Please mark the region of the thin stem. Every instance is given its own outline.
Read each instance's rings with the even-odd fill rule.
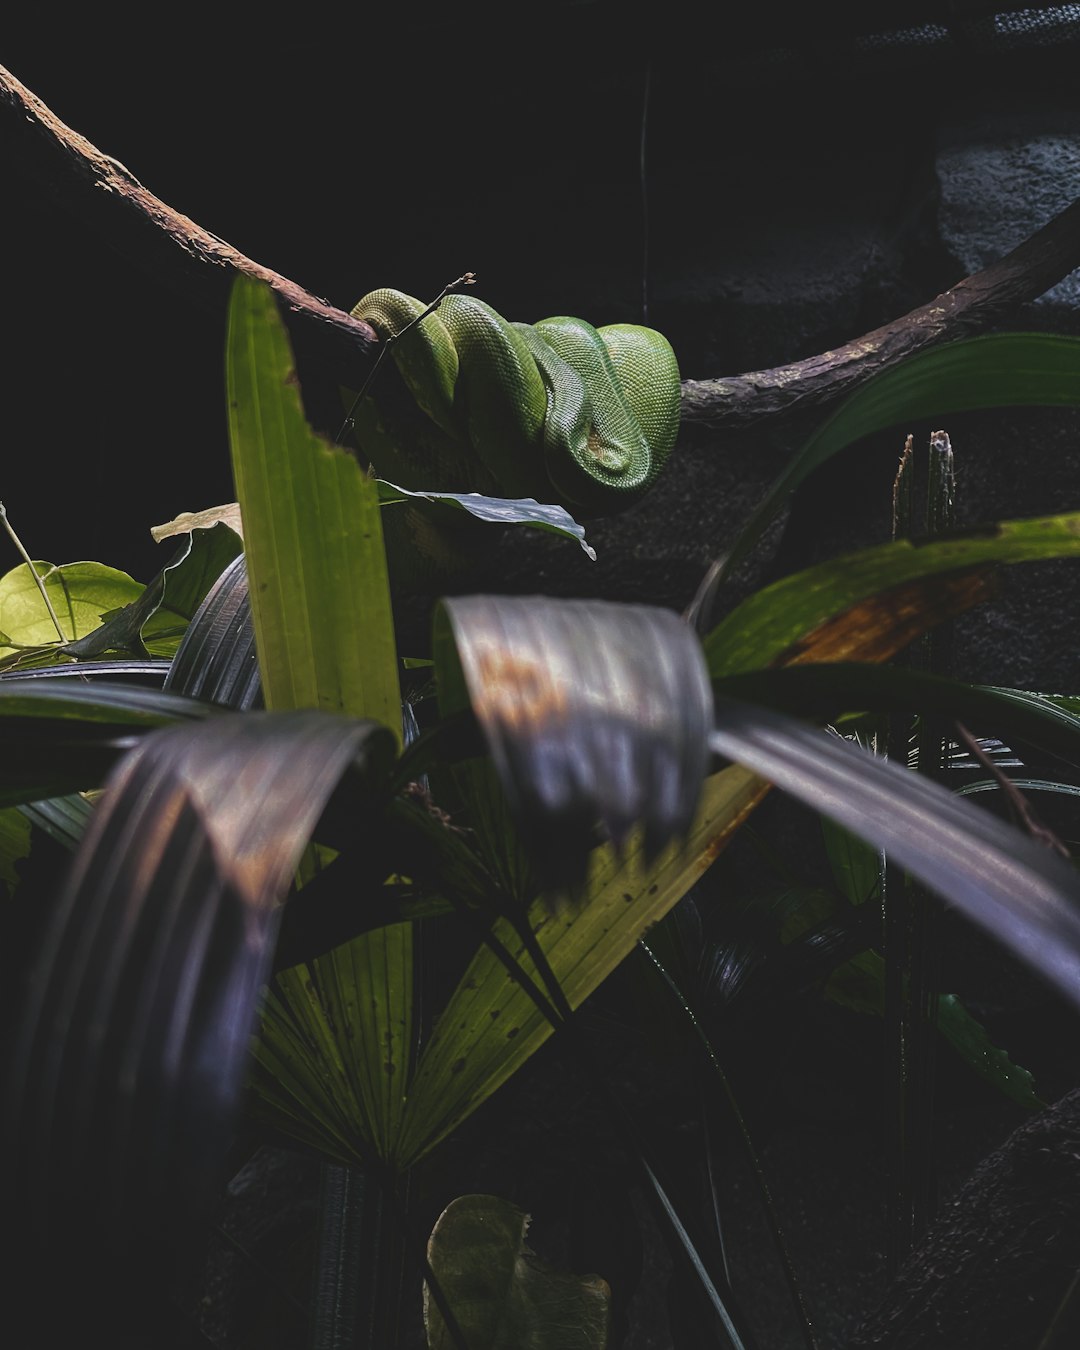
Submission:
[[[4,503],[0,501],[0,520],[29,569],[45,604],[61,642],[66,642],[68,639],[61,626],[42,579],[38,573],[30,556],[10,523]]]
[[[779,1215],[762,1163],[731,1085],[694,1010],[667,969],[645,940],[639,939],[638,946],[655,968],[690,1023],[696,1038],[720,1086],[733,1118],[748,1161],[763,1201],[767,1220],[808,1350],[819,1350],[809,1313],[806,1307],[780,1223]]]
[[[648,324],[649,318],[649,210],[647,168],[647,149],[652,70],[652,60],[646,63],[642,108],[639,153],[639,166],[642,231],[642,272],[641,277],[642,299],[642,324]]]
[[[336,444],[342,444],[344,436],[354,425],[355,412],[376,374],[383,359],[393,345],[414,327],[429,316],[449,293],[461,287],[475,284],[476,278],[474,272],[467,272],[444,286],[436,298],[418,315],[402,328],[400,332],[391,335],[382,343],[378,355],[353,400],[335,439]]]

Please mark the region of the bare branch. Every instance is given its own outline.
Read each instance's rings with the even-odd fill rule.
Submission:
[[[9,72],[0,66],[0,150],[10,167],[32,179],[62,207],[102,235],[115,250],[204,305],[220,306],[236,271],[268,281],[286,305],[295,344],[303,356],[321,363],[332,378],[355,387],[358,369],[373,358],[378,341],[373,329],[256,262],[156,198],[127,169],[69,128]],[[682,411],[685,422],[713,428],[738,428],[758,420],[822,406],[848,393],[874,374],[927,347],[986,330],[1020,304],[1036,297],[1080,265],[1080,200],[998,262],[961,281],[928,304],[833,351],[773,369],[718,379],[683,381]]]
[[[987,330],[1021,304],[1038,297],[1080,265],[1080,199],[1005,256],[982,271],[965,278],[927,304],[840,347],[789,365],[727,378],[682,382],[682,414],[686,422],[719,428],[743,427],[764,417],[811,410],[848,394],[872,376],[923,349]]]
[[[231,284],[237,272],[268,282],[284,303],[294,343],[307,357],[324,362],[329,372],[342,383],[352,383],[375,355],[380,341],[371,327],[311,294],[292,281],[250,259],[149,192],[127,168],[68,127],[7,70],[0,65],[0,151],[10,168],[29,177],[55,202],[98,233],[114,249],[200,305],[223,312]]]

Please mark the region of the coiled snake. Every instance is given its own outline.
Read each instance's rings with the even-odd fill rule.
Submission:
[[[427,451],[415,453],[402,447],[409,433],[374,400],[365,400],[356,420],[363,447],[379,473],[413,489],[476,490],[492,495],[554,501],[585,515],[611,515],[637,500],[652,485],[674,444],[679,424],[680,386],[678,364],[669,342],[656,330],[632,324],[615,324],[598,329],[581,319],[555,316],[532,325],[508,322],[483,300],[452,293],[394,344],[392,351],[403,380],[427,419]],[[385,338],[399,335],[427,308],[418,300],[392,289],[378,289],[364,296],[352,310]]]

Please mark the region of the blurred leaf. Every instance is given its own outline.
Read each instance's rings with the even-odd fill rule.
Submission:
[[[808,719],[836,721],[845,713],[935,713],[1008,739],[1010,744],[1052,759],[1063,766],[1080,767],[1080,716],[1050,697],[1009,688],[972,684],[912,669],[853,662],[822,662],[755,671],[714,681],[715,693],[755,702]]]
[[[0,892],[6,889],[8,896],[15,890],[20,879],[16,864],[29,856],[31,841],[30,821],[15,808],[7,807],[0,810]]]
[[[131,1278],[127,1259],[138,1259],[140,1244],[161,1255],[179,1252],[214,1200],[243,1082],[259,993],[268,975],[282,899],[303,848],[338,781],[349,768],[374,799],[385,790],[393,751],[392,733],[372,722],[341,719],[314,711],[288,714],[220,714],[207,723],[151,732],[111,775],[39,945],[19,1005],[3,1118],[5,1185],[26,1242],[21,1256],[40,1261],[42,1244],[69,1246],[105,1278]]]
[[[1055,334],[1016,332],[989,334],[925,350],[871,379],[844,401],[793,457],[741,530],[724,564],[728,574],[751,550],[792,491],[815,469],[855,440],[906,421],[957,412],[1004,406],[1074,406],[1080,403],[1080,338]]]
[[[536,597],[471,596],[444,600],[434,616],[433,649],[439,674],[440,710],[447,715],[465,704],[464,690],[483,731],[517,826],[545,885],[571,887],[581,879],[587,853],[600,834],[620,845],[637,824],[643,825],[645,854],[653,856],[690,825],[707,758],[705,739],[711,721],[711,692],[695,633],[670,610],[593,601],[559,601]]]
[[[849,554],[782,579],[754,593],[731,612],[703,641],[711,675],[719,677],[763,667],[820,660],[885,659],[924,630],[986,595],[979,593],[979,572],[989,565],[1080,555],[1080,512],[1065,515],[1004,522],[924,543],[902,540]],[[959,608],[948,589],[961,582]]]
[[[428,503],[431,516],[436,520],[447,513],[455,514],[463,511],[482,521],[505,525],[518,524],[558,534],[576,540],[591,560],[596,561],[596,552],[586,541],[584,528],[561,505],[541,503],[532,498],[512,499],[489,497],[476,493],[459,493],[439,491],[409,491],[385,480],[377,480],[380,502],[389,505],[408,499]]]
[[[428,1261],[471,1350],[604,1350],[608,1343],[611,1291],[599,1276],[575,1276],[555,1269],[536,1256],[524,1242],[530,1218],[507,1201],[488,1195],[465,1195],[453,1201],[438,1218],[428,1245]],[[455,1344],[425,1284],[424,1318],[429,1350],[454,1350]]]
[[[179,720],[201,719],[214,711],[208,705],[157,690],[131,685],[7,675],[0,679],[0,732],[5,751],[0,757],[0,805],[12,805],[98,786],[119,757],[131,750],[146,733]]]

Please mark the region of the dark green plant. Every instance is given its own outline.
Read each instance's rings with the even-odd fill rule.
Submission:
[[[656,1152],[605,1076],[573,1014],[694,886],[774,783],[897,861],[1080,1005],[1080,882],[1071,863],[934,783],[825,729],[871,714],[933,710],[1077,768],[1080,720],[1059,702],[882,666],[930,626],[985,598],[995,566],[1080,553],[1080,514],[1015,522],[919,545],[895,541],[785,578],[747,598],[703,636],[673,613],[643,606],[479,596],[442,600],[433,614],[431,656],[398,651],[380,518],[408,495],[367,477],[351,453],[323,442],[305,422],[287,340],[269,290],[241,279],[233,292],[228,347],[230,426],[244,549],[227,523],[188,522],[181,556],[105,623],[91,660],[77,614],[100,603],[70,570],[50,571],[42,584],[69,602],[72,629],[50,643],[26,564],[1,582],[30,599],[0,683],[2,874],[19,899],[20,866],[39,830],[78,848],[32,946],[13,1011],[4,1124],[6,1197],[26,1236],[15,1277],[29,1280],[42,1260],[65,1272],[96,1315],[134,1283],[168,1307],[231,1168],[257,1138],[283,1141],[364,1176],[383,1244],[337,1249],[379,1273],[365,1312],[317,1318],[316,1343],[388,1345],[404,1335],[396,1281],[416,1303],[425,1276],[434,1345],[466,1344],[455,1307],[461,1291],[439,1279],[453,1228],[444,1224],[430,1266],[409,1215],[408,1175],[553,1036],[590,1076],[693,1290],[710,1344],[751,1344],[708,1227],[684,1209]],[[657,928],[646,950],[667,988],[684,1043],[700,1046],[713,1075],[724,1073],[694,1011],[698,996]],[[488,502],[488,514],[583,536],[560,510]],[[140,653],[166,622],[175,628],[167,673]],[[835,979],[874,944],[838,949]],[[430,659],[437,704],[412,683]],[[441,492],[432,512],[478,506]],[[428,980],[433,938],[446,954]],[[410,736],[413,691],[423,734]],[[332,1305],[341,1283],[323,1268]]]

